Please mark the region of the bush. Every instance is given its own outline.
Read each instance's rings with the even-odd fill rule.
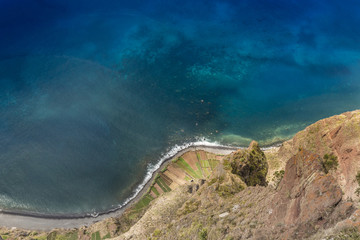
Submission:
[[[331,170],[335,170],[338,166],[338,163],[337,156],[336,156],[332,154],[325,154],[322,160],[322,165],[324,169],[324,172],[327,173]]]
[[[208,229],[204,228],[200,230],[199,233],[199,238],[202,240],[207,240],[208,235],[207,230]]]
[[[359,198],[360,194],[360,188],[358,187],[355,192],[355,193]]]
[[[360,171],[358,171],[356,176],[356,180],[357,180],[359,187],[360,185]]]
[[[329,236],[325,239],[330,240],[359,240],[360,238],[360,234],[357,228],[353,227],[349,227],[342,230],[336,234],[331,236]]]
[[[283,177],[285,172],[284,170],[279,170],[281,171],[275,171],[274,174],[272,181],[273,180],[275,184],[275,188],[277,188],[281,181]]]

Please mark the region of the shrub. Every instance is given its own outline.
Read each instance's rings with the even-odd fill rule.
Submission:
[[[275,188],[277,188],[281,181],[283,177],[285,172],[284,170],[279,170],[281,171],[275,171],[274,174],[272,181],[273,180],[275,184]]]
[[[327,173],[331,170],[333,170],[337,168],[338,167],[338,163],[337,156],[336,156],[332,154],[325,154],[322,160],[322,165],[325,173]]]
[[[360,194],[360,188],[358,187],[355,192],[355,193],[359,198]]]
[[[358,171],[356,177],[356,179],[358,183],[359,186],[360,184],[360,171]]]
[[[153,236],[156,237],[160,236],[161,234],[161,230],[157,229],[155,229],[153,233]]]
[[[200,240],[207,240],[208,236],[208,233],[206,228],[204,228],[199,231],[199,236]]]

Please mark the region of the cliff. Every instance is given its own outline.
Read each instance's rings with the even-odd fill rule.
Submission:
[[[158,174],[142,198],[119,217],[108,219],[87,227],[69,230],[56,229],[49,233],[29,231],[17,229],[1,229],[0,235],[4,239],[139,239],[350,239],[360,239],[360,212],[359,208],[360,178],[360,111],[353,111],[321,120],[311,125],[277,148],[273,148],[263,152],[255,141],[248,148],[239,150],[226,156],[208,153],[204,151],[190,151],[168,163]]]

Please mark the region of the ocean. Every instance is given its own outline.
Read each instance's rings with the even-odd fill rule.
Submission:
[[[65,1],[61,0],[1,0],[0,6],[0,209],[9,211],[58,215],[97,213],[120,207],[136,194],[159,164],[170,154],[191,144],[238,146],[247,146],[251,140],[259,141],[262,146],[270,146],[290,138],[298,131],[319,119],[360,108],[360,2],[353,0],[346,1],[224,0],[173,1],[155,0],[150,1],[92,0]]]

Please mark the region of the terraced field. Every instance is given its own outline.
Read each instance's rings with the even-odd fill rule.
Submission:
[[[148,206],[151,201],[156,198],[162,194],[170,191],[174,189],[180,185],[193,181],[197,179],[204,179],[208,178],[212,171],[217,165],[224,156],[222,155],[218,155],[200,150],[195,151],[191,151],[187,152],[181,156],[172,160],[165,168],[159,171],[152,183],[152,184],[147,193],[143,195],[143,196],[131,210],[132,212],[136,213],[140,211],[144,208]]]

